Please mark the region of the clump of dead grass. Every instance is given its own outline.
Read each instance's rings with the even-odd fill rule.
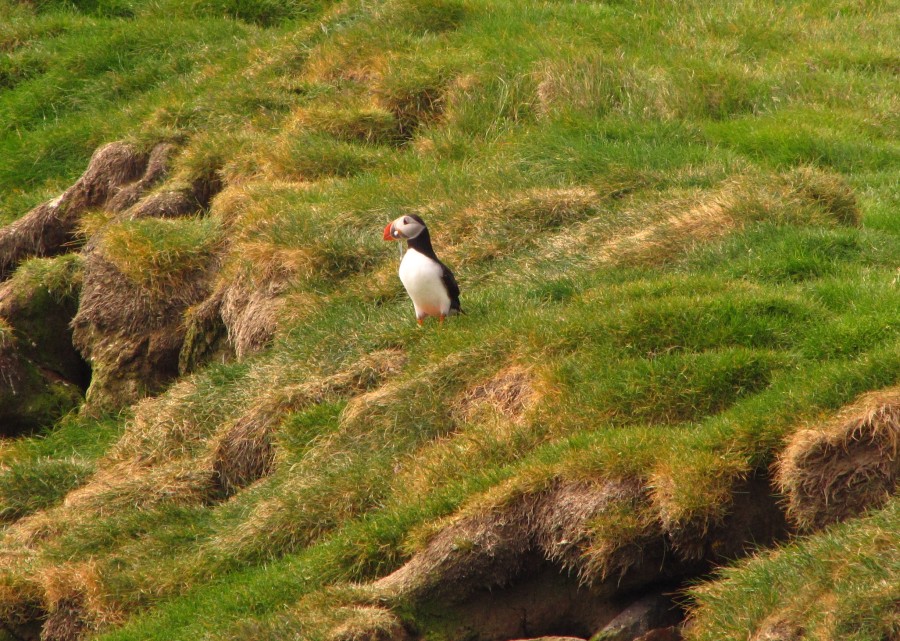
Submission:
[[[617,228],[611,228],[601,216],[585,216],[583,220],[573,219],[576,224],[566,227],[547,242],[542,252],[548,257],[571,257],[574,238],[584,254],[576,257],[595,264],[656,265],[673,259],[697,246],[712,242],[753,223],[764,222],[805,225],[851,225],[857,223],[859,214],[853,192],[841,177],[818,169],[804,168],[784,175],[767,175],[752,171],[727,180],[713,189],[695,190],[672,190],[655,202],[632,204],[621,214]]]
[[[595,117],[609,113],[617,113],[651,118],[670,119],[676,116],[680,110],[675,100],[676,91],[671,79],[665,70],[649,68],[642,69],[602,55],[594,54],[568,57],[563,60],[548,60],[541,63],[535,74],[537,82],[537,112],[541,117],[550,118],[571,114]]]
[[[540,395],[535,388],[533,374],[526,368],[515,364],[498,372],[489,379],[465,390],[451,405],[451,412],[460,422],[472,422],[487,414],[492,414],[514,423],[523,422],[528,411],[538,402]]]
[[[820,427],[801,430],[791,437],[777,464],[777,478],[785,494],[789,516],[804,529],[817,529],[856,515],[867,509],[880,506],[895,492],[900,478],[900,388],[891,388],[864,395]]]
[[[342,621],[330,630],[327,636],[327,641],[408,641],[414,637],[406,630],[397,616],[388,609],[374,606],[359,605],[338,608],[335,614]]]
[[[34,578],[41,586],[44,594],[45,607],[48,614],[41,632],[41,639],[49,641],[79,641],[92,631],[96,631],[104,623],[121,622],[121,616],[111,610],[106,601],[105,592],[96,563],[89,561],[87,562],[41,568]]]
[[[264,347],[274,335],[280,323],[281,314],[286,305],[285,293],[288,289],[292,272],[292,265],[297,266],[308,263],[308,254],[301,249],[289,252],[275,252],[282,256],[290,252],[290,260],[281,263],[276,271],[252,274],[247,270],[243,270],[230,280],[220,279],[214,296],[220,298],[219,312],[226,328],[228,339],[238,359],[242,359]],[[268,261],[259,265],[277,265],[279,261]]]

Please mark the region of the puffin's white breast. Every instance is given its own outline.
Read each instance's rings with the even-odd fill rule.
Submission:
[[[428,257],[415,250],[410,248],[406,252],[401,262],[399,270],[399,277],[413,302],[417,317],[448,315],[450,310],[450,298],[442,280],[442,270],[440,264]]]

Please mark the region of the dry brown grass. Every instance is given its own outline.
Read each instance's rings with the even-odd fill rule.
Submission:
[[[546,234],[563,226],[572,227],[599,211],[602,198],[594,189],[588,187],[550,188],[533,189],[501,198],[490,198],[466,209],[441,231],[449,237],[455,239],[455,245],[447,252],[453,265],[464,268],[467,264],[501,257],[515,249],[539,239]],[[490,221],[480,225],[480,221]]]
[[[537,84],[536,94],[537,98],[536,111],[542,118],[549,118],[572,112],[592,116],[613,112],[665,119],[670,119],[678,115],[677,92],[669,75],[664,69],[641,68],[625,65],[621,60],[595,54],[568,57],[564,60],[544,61],[535,73]]]
[[[74,233],[79,217],[89,208],[102,206],[124,186],[141,176],[147,161],[147,156],[131,145],[121,142],[114,142],[101,147],[94,152],[87,169],[75,183],[54,200],[37,206],[24,216],[0,230],[0,278],[6,275],[22,260],[31,256],[50,256],[65,250],[66,244],[75,240]]]
[[[732,183],[711,194],[705,195],[692,204],[664,203],[661,208],[677,210],[658,222],[650,224],[638,230],[613,236],[603,243],[593,257],[594,261],[601,263],[657,263],[672,257],[674,253],[688,249],[692,245],[711,241],[728,234],[743,223],[733,212],[747,194],[739,183]]]
[[[613,230],[602,216],[585,216],[549,239],[540,250],[546,259],[572,259],[573,240],[578,239],[577,245],[584,254],[574,257],[592,264],[661,264],[695,247],[712,242],[755,222],[832,225],[853,225],[859,222],[859,210],[852,190],[841,176],[818,169],[806,167],[781,175],[767,175],[751,172],[725,181],[712,190],[672,190],[663,198],[650,202],[629,202]]]
[[[435,487],[468,473],[468,468],[459,466],[459,461],[476,461],[489,459],[495,464],[510,462],[521,452],[521,448],[531,446],[547,437],[543,429],[531,426],[530,414],[547,392],[544,385],[530,368],[516,364],[502,369],[490,377],[468,387],[446,403],[450,416],[456,425],[455,431],[427,442],[397,466],[394,486],[406,496],[425,498]]]
[[[802,430],[793,435],[777,463],[777,478],[786,497],[789,517],[804,529],[817,529],[858,514],[867,509],[879,507],[895,492],[900,478],[900,388],[895,387],[866,394],[819,427]]]
[[[268,242],[252,241],[238,244],[229,251],[242,263],[226,269],[220,274],[213,296],[221,299],[220,314],[226,328],[229,342],[240,360],[268,344],[281,324],[285,313],[295,318],[317,308],[319,303],[317,296],[307,295],[291,298],[292,308],[288,309],[288,291],[293,283],[303,280],[324,267],[326,258],[311,248],[277,246]]]
[[[174,147],[165,143],[158,145],[149,153],[145,153],[133,145],[123,142],[113,142],[100,147],[94,153],[84,174],[70,187],[55,199],[40,205],[21,218],[0,230],[0,277],[4,276],[25,258],[32,256],[49,256],[70,250],[73,243],[77,242],[79,219],[88,211],[97,207],[119,212],[137,202],[142,195],[166,175],[169,157]]]
[[[333,627],[327,635],[328,641],[408,641],[414,638],[403,626],[398,617],[388,609],[372,606],[361,606],[340,607],[335,614],[342,619],[341,623]]]
[[[177,146],[171,143],[159,143],[151,150],[147,159],[147,163],[143,173],[138,180],[118,190],[105,205],[104,209],[114,212],[123,212],[137,203],[151,189],[161,182],[168,176],[172,159],[177,152]]]
[[[528,369],[516,364],[500,371],[487,380],[465,390],[451,405],[451,413],[461,422],[472,422],[487,414],[496,415],[514,423],[521,423],[529,410],[538,402],[540,395],[535,388],[533,375]]]
[[[123,617],[110,606],[100,573],[95,562],[88,562],[42,568],[36,574],[34,578],[41,586],[44,594],[44,606],[48,614],[41,633],[42,640],[53,641],[78,641],[102,625],[121,621]]]

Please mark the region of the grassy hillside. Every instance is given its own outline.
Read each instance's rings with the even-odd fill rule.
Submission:
[[[900,430],[900,144],[900,11],[882,2],[590,2],[162,0],[0,1],[0,304],[1,420],[0,458],[0,637],[54,639],[509,639],[546,633],[593,634],[634,598],[648,591],[676,592],[689,610],[688,639],[891,639],[900,634],[897,500]],[[380,239],[385,222],[410,211],[427,220],[439,255],[458,275],[465,315],[419,329],[397,275],[397,247]],[[547,604],[528,626],[498,612]]]

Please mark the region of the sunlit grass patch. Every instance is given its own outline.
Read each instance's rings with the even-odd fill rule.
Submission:
[[[122,222],[109,227],[103,232],[101,243],[103,256],[129,279],[153,292],[160,292],[202,272],[221,241],[221,231],[218,222],[212,218],[170,220],[148,219]]]

